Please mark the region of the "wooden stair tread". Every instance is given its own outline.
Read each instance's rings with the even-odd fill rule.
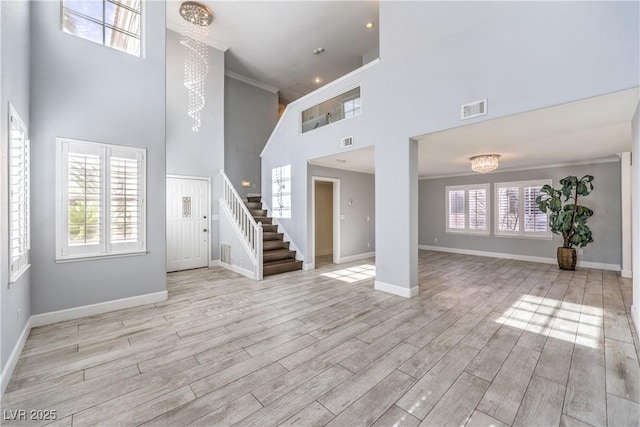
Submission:
[[[263,263],[263,276],[265,276],[287,272],[294,271],[302,269],[302,261],[291,259],[287,260],[282,260]]]

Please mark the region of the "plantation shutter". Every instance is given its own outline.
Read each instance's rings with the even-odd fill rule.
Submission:
[[[29,167],[30,161],[29,142],[26,138],[26,128],[11,107],[10,119],[9,170],[9,214],[10,270],[11,280],[16,280],[20,273],[25,269],[29,262],[29,252],[30,246],[29,225],[30,221],[29,216]]]
[[[465,229],[465,190],[450,190],[448,193],[448,229]]]
[[[499,187],[497,193],[497,207],[498,221],[497,228],[499,232],[509,233],[513,232],[515,233],[519,232],[519,187],[515,186],[507,186],[505,187]]]
[[[547,215],[540,210],[535,200],[541,193],[541,187],[535,186],[524,187],[524,229],[525,233],[547,233]]]
[[[141,228],[143,211],[142,184],[142,154],[133,152],[127,153],[113,150],[110,159],[110,194],[109,198],[110,214],[110,243],[113,249],[130,247],[134,249],[141,245]]]
[[[481,189],[468,189],[469,209],[469,230],[480,230],[484,231],[487,230],[487,190],[483,188]]]
[[[99,245],[101,241],[102,211],[102,183],[103,169],[100,155],[78,150],[70,147],[67,158],[67,239],[69,248],[76,246]]]

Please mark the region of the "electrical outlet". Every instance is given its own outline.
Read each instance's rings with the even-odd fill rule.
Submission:
[[[578,248],[577,251],[578,255],[583,255],[583,250],[582,248]]]
[[[370,242],[367,242],[367,248],[370,248]]]
[[[367,216],[366,219],[369,223],[370,220],[370,216]]]
[[[438,243],[438,238],[434,238],[434,243]]]

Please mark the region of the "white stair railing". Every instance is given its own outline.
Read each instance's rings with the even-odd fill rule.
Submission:
[[[221,169],[220,173],[222,177],[223,185],[223,202],[233,218],[238,231],[244,240],[248,247],[255,263],[256,271],[255,269],[256,280],[262,280],[263,276],[263,228],[261,222],[256,222],[243,201],[236,191],[226,174]]]

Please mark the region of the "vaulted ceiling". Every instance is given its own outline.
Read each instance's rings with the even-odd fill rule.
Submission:
[[[200,0],[215,13],[208,40],[209,45],[225,52],[226,69],[277,89],[286,104],[363,65],[363,57],[377,57],[378,40],[378,1],[224,1]],[[167,28],[180,32],[182,18],[178,12],[181,1],[167,1]],[[312,52],[319,47],[325,51],[317,56]],[[366,28],[366,23],[373,23],[373,28]]]

